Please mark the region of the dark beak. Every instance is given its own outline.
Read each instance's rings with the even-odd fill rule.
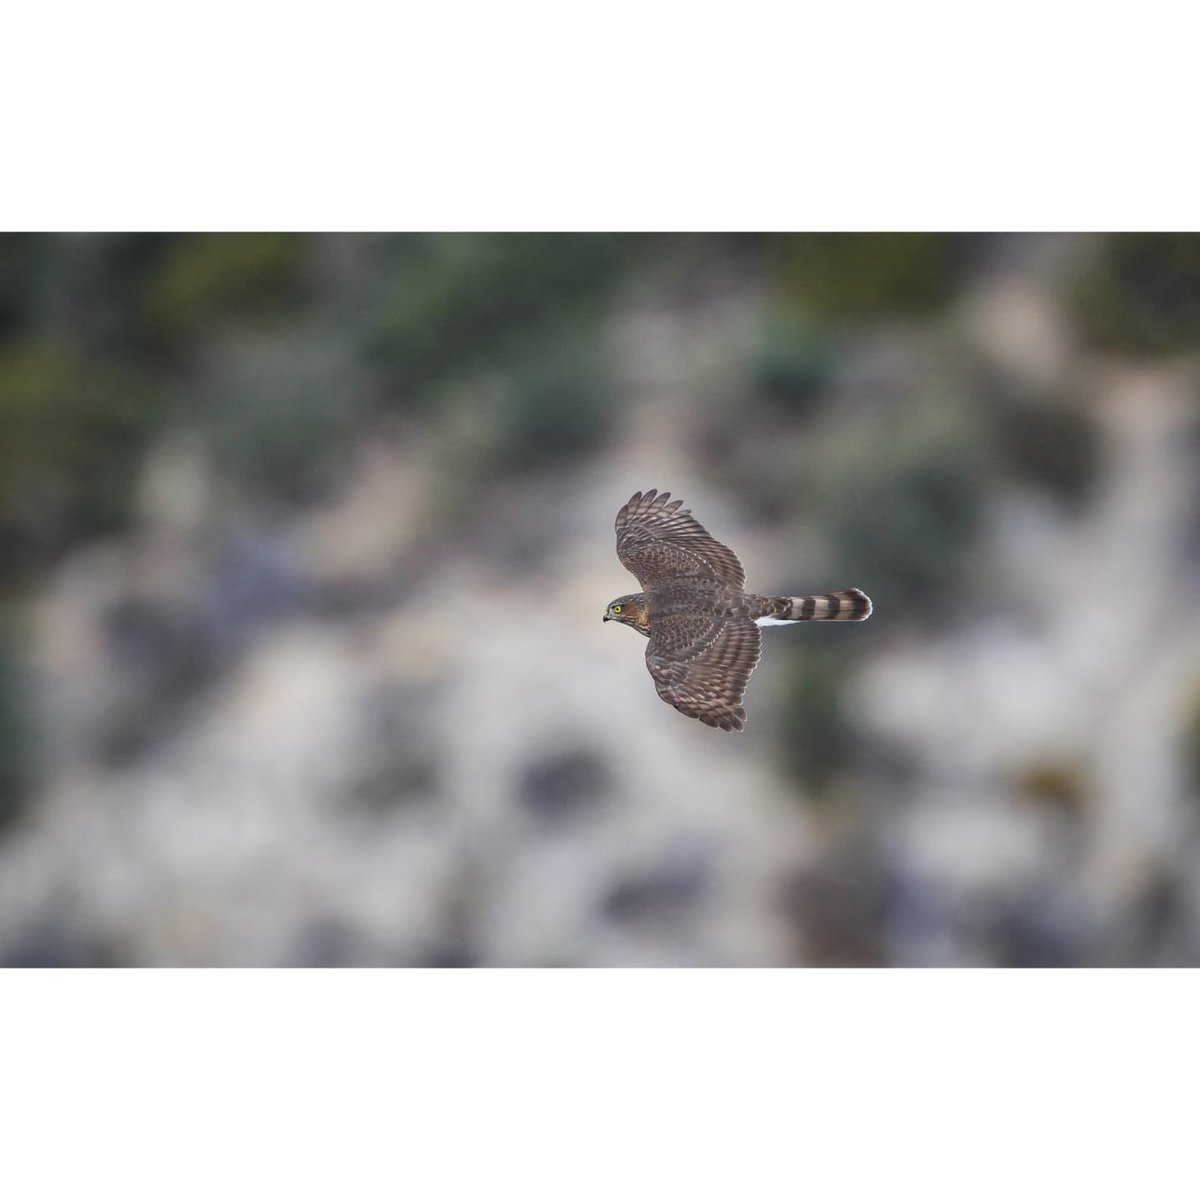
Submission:
[[[607,623],[610,619],[609,615],[606,613],[603,617],[603,622]]]

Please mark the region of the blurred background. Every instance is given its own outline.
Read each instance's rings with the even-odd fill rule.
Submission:
[[[9,965],[1195,965],[1200,949],[1200,235],[128,235],[0,236],[0,962]],[[858,585],[876,601],[869,623],[766,630],[744,735],[726,736],[680,716],[656,698],[637,635],[599,620],[608,601],[637,586],[614,557],[613,517],[634,490],[669,489],[744,560],[751,590],[792,595]]]

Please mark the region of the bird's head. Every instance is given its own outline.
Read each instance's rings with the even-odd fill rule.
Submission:
[[[603,618],[604,622],[613,621],[628,625],[649,637],[649,611],[644,594],[632,594],[619,597],[610,603],[606,609]]]

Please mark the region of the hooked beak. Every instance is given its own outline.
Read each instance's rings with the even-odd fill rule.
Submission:
[[[603,622],[607,622],[611,619],[609,614],[606,612],[603,617]]]

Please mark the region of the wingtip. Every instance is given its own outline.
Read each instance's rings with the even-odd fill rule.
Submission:
[[[693,716],[707,726],[723,732],[736,733],[743,732],[747,718],[744,708],[725,711],[718,716],[709,714],[690,713],[685,715]]]
[[[626,505],[631,506],[640,504],[662,506],[673,496],[670,491],[660,491],[656,488],[651,488],[643,491],[639,490],[632,495]],[[676,504],[683,503],[677,499]]]

